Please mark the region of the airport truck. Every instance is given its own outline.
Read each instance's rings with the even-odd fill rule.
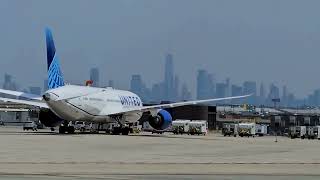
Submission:
[[[289,135],[291,139],[298,138],[304,139],[306,137],[307,131],[306,126],[294,126],[290,127],[289,131]]]
[[[174,120],[176,121],[172,121],[172,130],[174,134],[180,134],[189,133],[189,126],[190,120]]]
[[[256,135],[261,136],[267,135],[267,132],[268,126],[263,124],[256,124],[255,131],[256,129]]]
[[[236,137],[238,134],[238,124],[230,123],[224,123],[223,126],[222,130],[222,134],[225,136],[232,136]]]
[[[317,138],[318,134],[318,130],[317,126],[308,126],[307,129],[306,137],[309,139],[313,139]]]
[[[189,134],[192,135],[196,134],[199,135],[206,135],[208,131],[207,121],[190,121],[189,124]]]
[[[238,132],[240,137],[246,136],[248,137],[252,136],[253,138],[255,135],[256,129],[255,131],[256,124],[254,123],[240,123],[239,126],[238,130],[239,130]]]

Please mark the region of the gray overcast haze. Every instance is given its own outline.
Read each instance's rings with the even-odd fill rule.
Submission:
[[[229,77],[232,83],[240,84],[245,80],[253,80],[267,84],[273,82],[280,86],[284,84],[299,97],[307,95],[320,86],[319,81],[320,53],[320,1],[314,0],[303,1],[291,0],[229,0],[80,0],[0,0],[0,20],[1,24],[0,33],[0,76],[2,81],[5,72],[13,75],[20,87],[37,86],[43,87],[43,81],[46,77],[46,62],[44,28],[49,26],[53,31],[57,51],[66,81],[76,83],[83,83],[89,76],[89,68],[94,67],[100,67],[101,81],[106,83],[109,79],[113,79],[118,88],[128,88],[131,74],[140,73],[149,87],[154,83],[163,79],[164,61],[167,52],[174,54],[175,71],[180,77],[182,82],[186,81],[190,89],[195,93],[196,76],[198,68],[204,68],[215,75],[217,82]]]

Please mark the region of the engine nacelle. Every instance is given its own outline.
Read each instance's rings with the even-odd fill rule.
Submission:
[[[47,127],[55,127],[61,124],[64,120],[60,118],[51,111],[52,110],[46,109],[41,109],[39,113],[39,119],[41,123]]]
[[[151,116],[148,119],[150,126],[157,130],[163,130],[167,128],[171,125],[172,121],[172,117],[170,113],[168,111],[161,109],[160,111],[159,109],[156,116],[149,115]]]

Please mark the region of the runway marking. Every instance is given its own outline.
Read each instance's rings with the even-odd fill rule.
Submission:
[[[320,162],[205,162],[201,163],[193,162],[187,162],[183,163],[175,162],[111,162],[107,161],[87,162],[81,162],[69,161],[67,162],[0,162],[0,164],[32,164],[36,165],[49,164],[57,165],[68,164],[72,165],[73,164],[82,164],[80,165],[87,164],[100,164],[119,165],[320,165]]]

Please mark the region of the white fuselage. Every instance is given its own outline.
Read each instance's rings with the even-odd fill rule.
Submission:
[[[130,122],[134,122],[140,119],[142,115],[142,112],[128,113],[120,113],[123,112],[132,110],[142,106],[141,98],[132,92],[120,90],[116,90],[112,88],[100,88],[84,86],[67,85],[54,89],[49,90],[43,95],[47,97],[44,98],[46,102],[49,107],[56,115],[65,120],[72,121],[107,122],[113,122],[116,120],[112,117],[122,114],[121,121]]]

